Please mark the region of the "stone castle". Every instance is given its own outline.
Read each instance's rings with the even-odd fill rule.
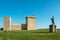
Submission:
[[[4,28],[2,28],[6,31],[11,30],[36,30],[36,17],[34,16],[27,16],[26,19],[26,24],[13,24],[11,21],[11,17],[9,17],[5,16],[4,19]]]

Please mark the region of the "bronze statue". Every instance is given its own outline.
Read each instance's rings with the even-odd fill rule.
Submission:
[[[51,19],[53,25],[54,23],[55,25],[54,21],[54,17],[53,15]]]

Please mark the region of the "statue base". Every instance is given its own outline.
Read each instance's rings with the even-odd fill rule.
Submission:
[[[56,25],[52,24],[49,26],[49,32],[56,32]]]

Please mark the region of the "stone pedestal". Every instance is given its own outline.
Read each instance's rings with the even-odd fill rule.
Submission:
[[[52,24],[49,26],[49,32],[56,32],[56,25]]]

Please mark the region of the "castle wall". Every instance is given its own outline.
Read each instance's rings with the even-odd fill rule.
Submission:
[[[11,30],[26,30],[26,25],[24,24],[12,24],[11,26]]]
[[[9,17],[4,17],[4,30],[36,30],[36,18],[31,16],[32,17],[26,17],[26,24],[12,24],[11,22],[11,18]]]
[[[21,30],[21,24],[12,24],[11,26],[11,30]]]
[[[26,24],[21,24],[21,30],[27,30]]]

